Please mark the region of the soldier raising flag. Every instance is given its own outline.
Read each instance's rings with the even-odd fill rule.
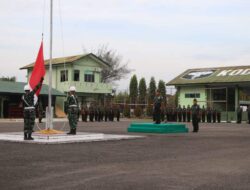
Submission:
[[[37,102],[44,78],[43,78],[45,74],[44,60],[43,53],[43,42],[41,42],[41,45],[38,54],[29,82],[24,88],[25,93],[22,97],[23,104],[24,110],[24,140],[33,140],[32,135],[33,128],[35,123],[35,105]]]

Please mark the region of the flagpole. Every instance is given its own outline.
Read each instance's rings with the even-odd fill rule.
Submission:
[[[53,15],[53,0],[50,0],[50,53],[49,70],[49,84],[48,101],[48,114],[49,112],[48,117],[49,117],[48,120],[49,124],[48,122],[48,129],[52,129],[53,128],[52,121],[53,116],[52,109],[52,97],[51,93],[52,89],[52,47],[53,31],[53,17],[52,19]]]

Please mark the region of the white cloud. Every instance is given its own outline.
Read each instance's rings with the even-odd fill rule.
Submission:
[[[157,80],[161,79],[168,81],[188,68],[199,67],[234,65],[244,65],[249,64],[249,39],[248,35],[249,31],[250,14],[244,10],[250,6],[250,2],[242,0],[211,0],[207,1],[195,0],[110,0],[103,1],[81,0],[68,1],[66,0],[61,0],[63,23],[65,28],[64,33],[65,55],[72,55],[82,53],[82,45],[89,49],[95,49],[98,45],[107,43],[124,57],[125,61],[130,59],[129,66],[135,70],[139,78],[143,76],[149,80],[150,76],[155,76]],[[25,80],[25,73],[17,69],[35,60],[41,38],[43,7],[43,1],[31,0],[19,0],[13,1],[1,0],[0,15],[1,28],[0,33],[0,62],[6,66],[0,71],[0,75],[17,75],[19,80]],[[58,11],[58,1],[54,1],[55,26],[54,45],[54,56],[62,56],[61,38]],[[108,23],[106,27],[116,27],[117,23],[123,23],[128,26],[127,31],[116,35],[104,33],[101,29],[95,29],[95,24],[103,24],[106,31],[105,23]],[[48,49],[49,1],[47,0],[46,5],[45,30],[45,54],[48,58]],[[133,32],[136,26],[140,30],[138,39],[136,36],[132,38],[125,33]],[[122,88],[126,88],[126,84],[129,80],[119,82]],[[87,23],[93,22],[93,28],[84,28]],[[72,27],[72,22],[81,25],[82,27]],[[189,37],[192,34],[202,39],[200,40]],[[147,29],[153,31],[152,34],[145,35]],[[223,7],[231,7],[228,12],[224,11]],[[182,37],[186,40],[180,39],[177,38]],[[243,6],[244,11],[240,11]],[[237,8],[233,8],[234,4]],[[166,36],[170,34],[174,36]],[[228,39],[223,40],[224,37]]]

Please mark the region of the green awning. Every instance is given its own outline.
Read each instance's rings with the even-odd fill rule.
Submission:
[[[23,82],[12,82],[4,81],[0,81],[0,93],[2,93],[9,94],[7,93],[16,94],[23,94],[24,92],[24,86],[27,84]],[[40,93],[42,95],[48,95],[48,89],[49,91],[48,85],[44,84],[43,83],[42,89]],[[55,96],[65,96],[65,94],[53,88],[52,89],[52,95]]]

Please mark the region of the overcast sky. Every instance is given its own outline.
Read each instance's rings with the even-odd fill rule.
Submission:
[[[58,57],[82,54],[84,50],[90,51],[97,48],[103,44],[108,44],[110,48],[115,49],[123,58],[124,62],[129,61],[129,67],[134,70],[138,78],[145,77],[148,82],[152,75],[158,80],[162,79],[167,82],[187,69],[193,68],[219,66],[242,65],[249,65],[250,61],[250,0],[104,0],[59,0],[54,0],[54,42],[53,57]],[[16,76],[18,81],[26,81],[26,71],[19,71],[20,67],[35,61],[40,42],[43,29],[43,9],[45,13],[44,24],[45,41],[44,47],[45,59],[49,54],[49,0],[45,0],[45,9],[44,8],[44,0],[0,0],[0,61],[1,65],[0,76]],[[128,78],[118,82],[120,90],[128,88],[130,76]],[[62,31],[60,21],[59,4],[61,8]],[[64,53],[61,45],[64,44]]]

